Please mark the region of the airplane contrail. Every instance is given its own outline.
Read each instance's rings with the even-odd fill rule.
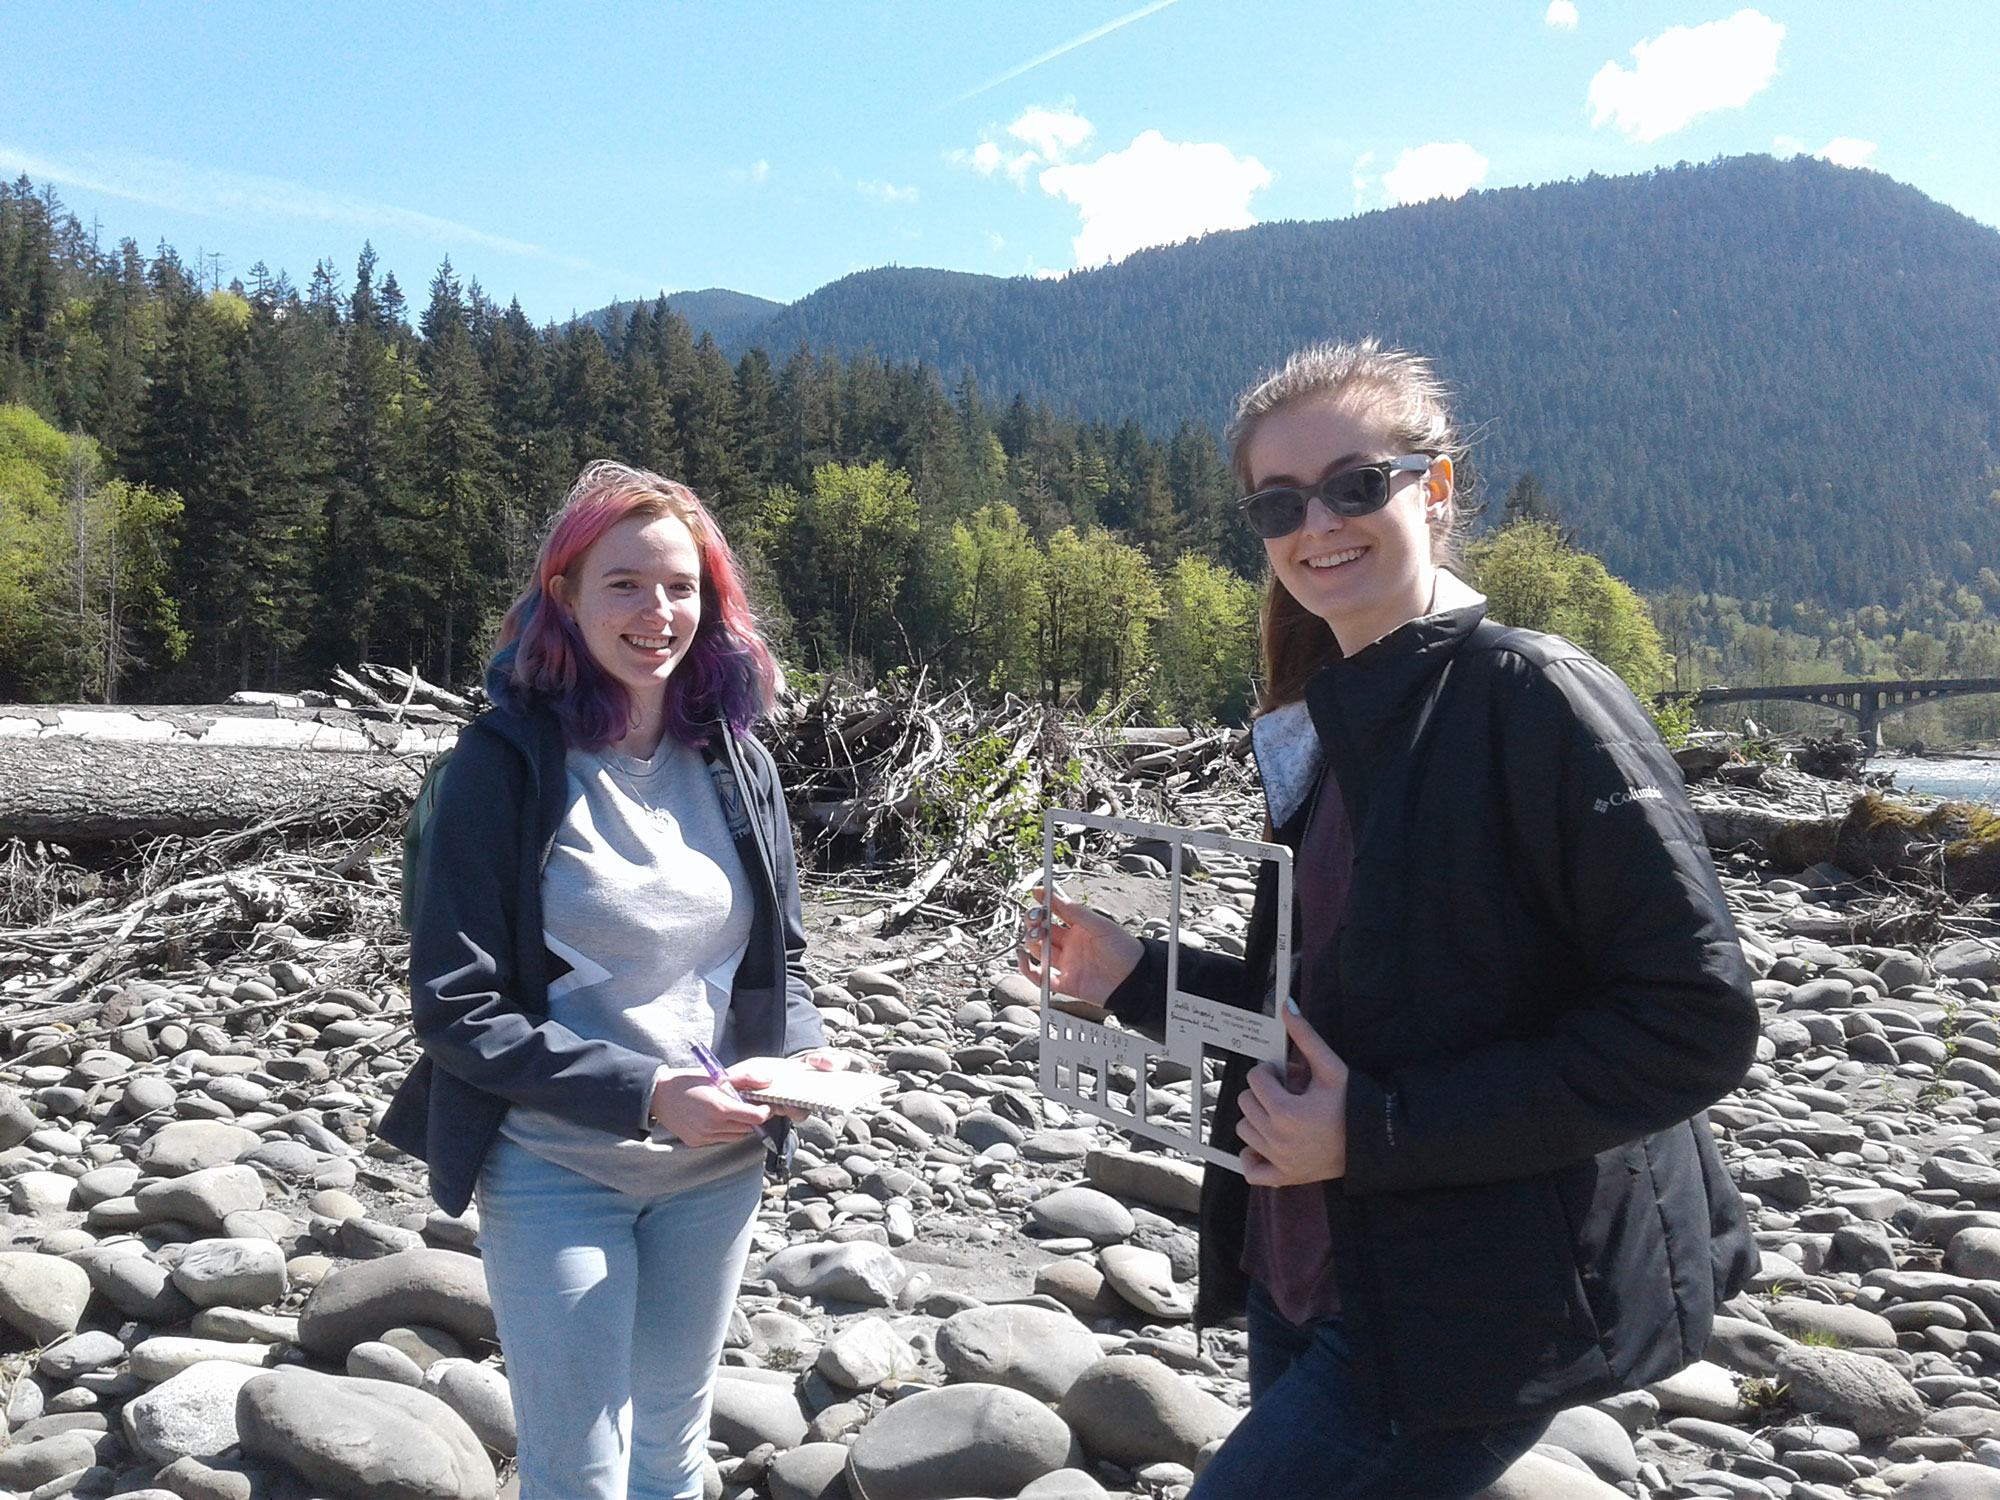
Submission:
[[[944,108],[951,108],[1106,35],[1175,4],[1179,0],[1152,0],[1152,2],[1046,51],[947,102]]]

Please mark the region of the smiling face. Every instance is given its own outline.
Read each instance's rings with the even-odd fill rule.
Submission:
[[[569,573],[552,580],[552,591],[574,621],[594,663],[629,690],[633,716],[631,730],[612,744],[621,753],[647,758],[658,745],[664,720],[664,686],[689,650],[701,617],[701,558],[690,528],[678,518],[634,515],[612,526],[580,557]]]
[[[1295,601],[1329,625],[1344,654],[1350,655],[1429,609],[1435,577],[1426,507],[1449,498],[1449,462],[1439,459],[1428,474],[1393,474],[1390,500],[1383,509],[1363,517],[1338,517],[1316,498],[1308,506],[1305,521],[1296,532],[1264,543],[1274,574]],[[1316,395],[1301,398],[1262,417],[1249,437],[1245,452],[1252,491],[1284,486],[1306,486],[1354,465],[1392,459],[1405,454],[1362,400]]]

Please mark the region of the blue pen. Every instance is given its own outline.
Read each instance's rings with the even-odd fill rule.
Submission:
[[[715,1086],[729,1096],[740,1100],[741,1096],[714,1054],[703,1044],[695,1042],[692,1047],[695,1058]],[[756,1134],[772,1149],[782,1149],[780,1129],[775,1120],[768,1120],[755,1128]]]

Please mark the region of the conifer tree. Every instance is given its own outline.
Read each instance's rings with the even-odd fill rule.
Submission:
[[[433,279],[422,325],[420,410],[414,424],[410,488],[402,497],[389,535],[398,564],[394,575],[413,662],[421,660],[441,680],[452,681],[471,666],[471,647],[505,586],[495,577],[497,464],[491,410],[470,332],[464,293],[447,257]]]

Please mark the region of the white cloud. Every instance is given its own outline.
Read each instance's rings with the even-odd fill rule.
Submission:
[[[1382,175],[1381,180],[1389,201],[1394,204],[1410,204],[1438,198],[1457,199],[1484,180],[1489,166],[1488,159],[1463,141],[1451,143],[1434,142],[1400,152],[1396,164]]]
[[[1080,266],[1118,260],[1148,246],[1173,243],[1211,231],[1247,227],[1256,222],[1247,205],[1252,194],[1271,183],[1272,173],[1253,157],[1239,159],[1221,143],[1171,143],[1157,130],[1146,130],[1124,150],[1108,153],[1091,162],[1057,165],[1042,171],[1038,180],[1045,192],[1068,199],[1082,213],[1082,228],[1072,243]]]
[[[1848,137],[1840,137],[1829,142],[1818,154],[1833,165],[1849,168],[1867,167],[1877,148],[1877,143]]]
[[[1030,107],[1007,127],[1009,134],[1026,145],[1048,162],[1060,162],[1086,142],[1095,131],[1090,121],[1071,110],[1055,111],[1039,107]]]
[[[323,190],[288,180],[129,153],[79,153],[63,160],[0,145],[0,172],[10,177],[21,174],[174,212],[242,221],[296,220],[344,225],[379,234],[399,233],[432,243],[455,247],[468,245],[599,274],[609,274],[644,281],[636,273],[610,271],[589,261],[422,212],[351,195]]]
[[[990,230],[985,232],[985,237],[991,250],[997,252],[1005,248],[1006,242],[1004,237],[999,232]]]
[[[1095,133],[1092,123],[1071,109],[1054,110],[1033,105],[1006,127],[1007,134],[1025,145],[1026,150],[1010,151],[994,140],[984,141],[968,152],[961,149],[947,152],[947,159],[988,176],[1003,171],[1014,183],[1023,184],[1033,170],[1062,163]]]
[[[1781,158],[1789,158],[1804,153],[1806,149],[1805,141],[1799,137],[1781,134],[1774,138],[1772,151]]]
[[[1592,80],[1588,93],[1595,127],[1609,122],[1641,142],[1651,142],[1680,130],[1701,116],[1722,109],[1740,108],[1772,81],[1786,27],[1753,9],[1745,9],[1726,19],[1690,27],[1676,26],[1631,47],[1634,64],[1630,69],[1608,61]]]
[[[1545,15],[1545,24],[1553,28],[1568,30],[1575,30],[1579,23],[1579,15],[1577,7],[1572,0],[1551,0]]]
[[[1354,206],[1357,212],[1363,209],[1368,194],[1373,186],[1379,179],[1366,171],[1374,160],[1375,152],[1369,151],[1356,158],[1351,171],[1351,178],[1354,194]]]
[[[751,180],[756,183],[761,184],[769,180],[771,173],[771,168],[767,159],[759,159],[749,169],[749,175]]]
[[[919,189],[914,186],[899,188],[886,181],[860,181],[855,184],[860,193],[873,201],[890,206],[905,206],[914,204],[919,201]]]

